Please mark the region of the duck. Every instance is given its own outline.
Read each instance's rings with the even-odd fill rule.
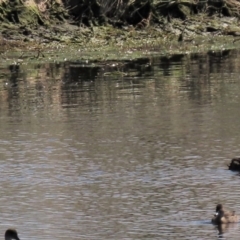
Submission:
[[[16,230],[14,229],[8,229],[7,231],[6,229],[5,236],[5,240],[20,240],[18,236],[18,234]]]
[[[229,170],[236,171],[240,171],[240,158],[233,158],[231,161],[230,165],[228,166],[229,168]]]
[[[224,209],[222,204],[218,204],[216,207],[216,213],[215,213],[213,218],[212,219],[212,223],[215,224],[222,224],[231,223],[235,223],[239,221],[239,217],[235,214],[235,211],[231,212]]]

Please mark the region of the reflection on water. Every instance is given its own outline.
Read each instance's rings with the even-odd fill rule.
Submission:
[[[225,224],[217,225],[216,228],[217,229],[219,234],[219,238],[223,238],[225,233],[225,235],[230,232],[231,233],[238,234],[238,232],[237,232],[239,227],[238,225],[240,224],[236,223],[232,223],[230,224]]]
[[[221,237],[228,239],[237,239],[240,231],[239,224],[218,229],[210,223],[217,202],[233,208],[239,214],[240,207],[238,203],[240,176],[226,169],[232,157],[240,156],[240,104],[239,51],[227,51],[218,53],[211,52],[199,55],[181,55],[165,57],[151,57],[134,61],[116,62],[112,61],[102,65],[96,63],[70,62],[59,64],[1,66],[0,83],[0,154],[1,158],[0,179],[0,206],[1,218],[0,233],[8,227],[18,228],[21,239],[66,239],[210,239]]]

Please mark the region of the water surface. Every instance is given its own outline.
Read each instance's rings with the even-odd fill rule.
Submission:
[[[240,69],[240,51],[225,51],[225,52],[163,57],[151,57],[134,61],[112,62],[100,65],[93,63],[80,62],[51,63],[45,64],[0,66],[0,177],[0,231],[2,235],[7,227],[17,227],[22,239],[105,239],[215,239],[219,237],[226,239],[238,239],[240,228],[239,224],[231,225],[219,230],[209,223],[218,202],[230,207],[240,214],[239,195],[240,175],[226,169],[232,157],[240,156]]]

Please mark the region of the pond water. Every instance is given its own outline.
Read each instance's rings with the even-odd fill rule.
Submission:
[[[92,62],[74,62],[12,65],[8,66],[0,65],[0,177],[0,232],[3,236],[5,229],[12,227],[18,229],[21,240],[33,239],[133,239],[239,239],[240,224],[234,224],[218,229],[210,223],[217,203],[221,203],[240,213],[239,195],[240,175],[226,169],[231,159],[240,155],[240,52],[233,50],[215,53],[211,52],[196,55],[178,55],[166,57],[150,57],[136,60],[119,62],[110,61],[102,66]]]

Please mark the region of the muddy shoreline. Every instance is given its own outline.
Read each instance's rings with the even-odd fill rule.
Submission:
[[[16,9],[21,2],[16,1],[16,7],[4,5],[0,8],[3,12],[2,17],[0,44],[1,58],[7,61],[13,59],[18,62],[28,59],[32,60],[50,58],[60,61],[78,57],[81,59],[110,60],[121,58],[134,58],[157,53],[163,55],[224,50],[228,49],[239,48],[240,44],[240,29],[239,16],[235,13],[230,15],[223,6],[218,7],[216,11],[210,14],[205,10],[200,10],[196,13],[192,13],[193,6],[187,5],[179,1],[183,5],[176,5],[169,10],[169,7],[167,14],[162,14],[159,9],[158,16],[152,17],[158,13],[152,8],[147,9],[144,4],[147,14],[136,21],[136,17],[129,20],[113,20],[109,18],[103,21],[99,16],[94,18],[89,18],[85,22],[77,17],[70,16],[68,11],[61,4],[51,1],[51,6],[41,13],[38,5],[28,6],[24,6],[24,11],[18,11],[17,16],[12,9]],[[180,6],[184,6],[184,11],[179,10]]]

